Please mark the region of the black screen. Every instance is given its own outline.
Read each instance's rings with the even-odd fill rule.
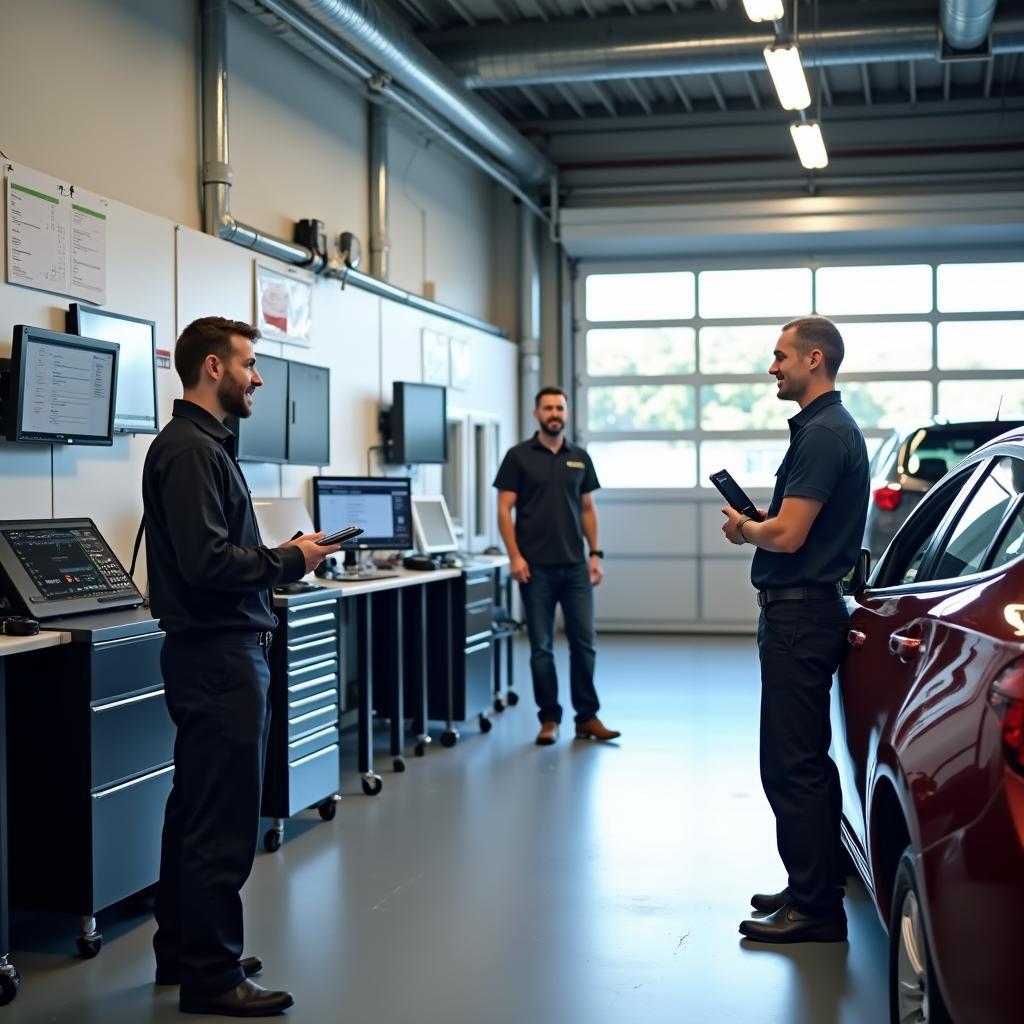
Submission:
[[[316,529],[332,533],[352,524],[365,530],[363,535],[341,545],[347,549],[407,549],[412,548],[411,483],[408,478],[362,478],[314,477],[314,516]]]
[[[134,589],[125,571],[95,529],[90,527],[66,528],[5,529],[2,534],[44,600],[79,597],[93,597]]]
[[[446,388],[437,386],[395,381],[393,388],[394,399],[391,414],[392,444],[389,457],[391,462],[405,464],[447,462],[447,433]]]
[[[259,462],[285,462],[287,458],[288,432],[288,360],[267,356],[257,356],[256,368],[263,381],[263,386],[257,388],[253,396],[253,412],[249,418],[233,421],[231,427],[236,430],[238,437],[238,456],[240,460]]]

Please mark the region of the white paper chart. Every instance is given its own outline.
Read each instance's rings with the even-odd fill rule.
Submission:
[[[7,164],[7,282],[84,299],[97,304],[104,304],[106,297],[106,234],[109,203],[106,199],[21,165]]]

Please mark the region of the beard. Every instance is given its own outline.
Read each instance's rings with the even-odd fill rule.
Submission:
[[[564,422],[560,420],[553,420],[549,419],[540,423],[540,427],[547,436],[552,437],[557,437],[562,431],[564,426]]]
[[[225,378],[219,383],[217,395],[222,408],[230,415],[235,416],[241,419],[248,418],[252,415],[253,405],[247,394],[247,389],[240,386],[229,378]]]

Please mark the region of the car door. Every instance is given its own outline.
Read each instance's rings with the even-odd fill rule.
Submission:
[[[908,656],[923,640],[923,623],[931,607],[945,595],[945,590],[916,578],[928,562],[948,520],[967,502],[985,471],[983,463],[975,461],[935,488],[908,519],[881,559],[867,588],[848,601],[851,610],[850,649],[840,669],[832,693],[833,755],[839,771],[843,794],[843,814],[848,835],[866,867],[869,847],[867,821],[868,782],[876,767],[878,740],[905,701],[915,676]]]

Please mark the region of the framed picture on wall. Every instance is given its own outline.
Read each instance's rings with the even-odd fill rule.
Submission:
[[[471,367],[471,347],[468,339],[452,338],[450,342],[450,385],[453,389],[464,390],[468,389],[470,383]]]
[[[296,268],[274,265],[255,259],[255,324],[265,339],[307,347],[311,346],[311,313],[314,278],[312,273]]]
[[[439,385],[447,387],[450,381],[449,354],[449,337],[424,328],[422,332],[422,377],[423,383]]]

